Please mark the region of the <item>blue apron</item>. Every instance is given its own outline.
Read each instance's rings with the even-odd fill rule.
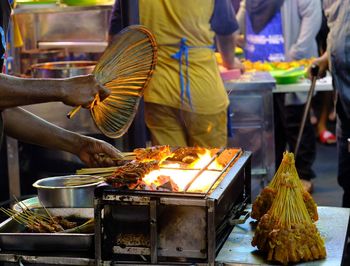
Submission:
[[[192,104],[192,102],[190,90],[189,67],[189,49],[199,48],[203,48],[212,49],[214,52],[214,45],[210,46],[188,46],[186,43],[186,38],[182,38],[180,42],[180,46],[178,51],[174,54],[170,56],[179,62],[179,76],[181,89],[180,94],[181,102],[182,106],[184,103],[184,95],[186,92],[186,96],[188,100],[191,110],[194,111]],[[183,66],[183,60],[185,60],[185,70],[183,71],[182,64]],[[185,81],[184,72],[186,77],[186,83]]]
[[[264,29],[257,34],[253,31],[250,18],[248,12],[246,15],[246,46],[244,50],[245,54],[245,58],[253,62],[258,61],[285,61],[284,50],[284,40],[282,26],[281,13],[279,10],[275,15],[265,27]]]

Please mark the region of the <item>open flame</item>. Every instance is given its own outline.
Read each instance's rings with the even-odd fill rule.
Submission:
[[[184,189],[199,172],[203,168],[211,162],[212,156],[209,150],[206,149],[204,154],[198,154],[198,159],[193,162],[188,166],[184,170],[181,165],[177,163],[164,165],[161,169],[152,171],[143,178],[143,181],[146,185],[151,187],[154,186],[158,187],[160,185],[159,178],[164,179],[164,177],[174,183],[178,187],[178,191],[184,191]],[[198,176],[188,189],[187,191],[192,192],[206,192],[212,185],[222,172],[223,166],[215,159],[208,167],[205,171]]]
[[[212,156],[210,150],[206,149],[205,148],[205,153],[201,154],[199,153],[198,155],[199,159],[194,161],[191,165],[190,163],[190,168],[198,168],[200,169],[204,167],[209,163],[212,158]],[[221,171],[223,169],[223,165],[222,165],[216,160],[215,160],[209,165],[208,169],[219,170]]]

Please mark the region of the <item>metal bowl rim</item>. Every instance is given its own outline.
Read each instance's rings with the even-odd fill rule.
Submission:
[[[33,183],[32,186],[38,189],[45,189],[49,190],[54,189],[73,189],[84,188],[93,187],[99,184],[105,182],[103,181],[99,181],[94,183],[90,183],[85,185],[73,186],[53,186],[41,185],[40,183],[44,182],[45,181],[59,179],[63,179],[69,177],[79,177],[77,176],[85,177],[89,176],[98,178],[100,176],[88,175],[67,175],[65,176],[57,176],[40,179]]]
[[[31,68],[34,69],[38,70],[39,69],[50,70],[54,71],[55,70],[74,69],[80,69],[93,68],[96,66],[97,62],[98,61],[86,61],[83,60],[79,61],[59,61],[40,63],[31,65]],[[70,68],[54,68],[54,66],[65,65],[73,65],[76,64],[81,64],[81,66],[73,66]]]

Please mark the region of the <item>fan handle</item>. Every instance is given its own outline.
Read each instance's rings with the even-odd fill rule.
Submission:
[[[78,106],[77,106],[70,111],[67,115],[67,118],[70,119],[80,110],[82,106],[80,105]]]

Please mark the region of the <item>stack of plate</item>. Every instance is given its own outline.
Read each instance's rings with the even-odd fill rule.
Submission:
[[[270,73],[273,78],[275,78],[277,84],[291,84],[298,83],[300,79],[304,77],[306,73],[306,70],[303,68],[291,68],[293,69],[283,70],[276,70],[270,71]]]
[[[18,0],[16,1],[17,5],[18,6],[22,7],[26,7],[30,8],[30,7],[34,8],[45,7],[49,7],[56,6],[56,5],[58,1],[56,0]]]
[[[105,0],[61,0],[61,3],[71,6],[87,6],[98,5],[113,4],[114,2],[115,1]]]

